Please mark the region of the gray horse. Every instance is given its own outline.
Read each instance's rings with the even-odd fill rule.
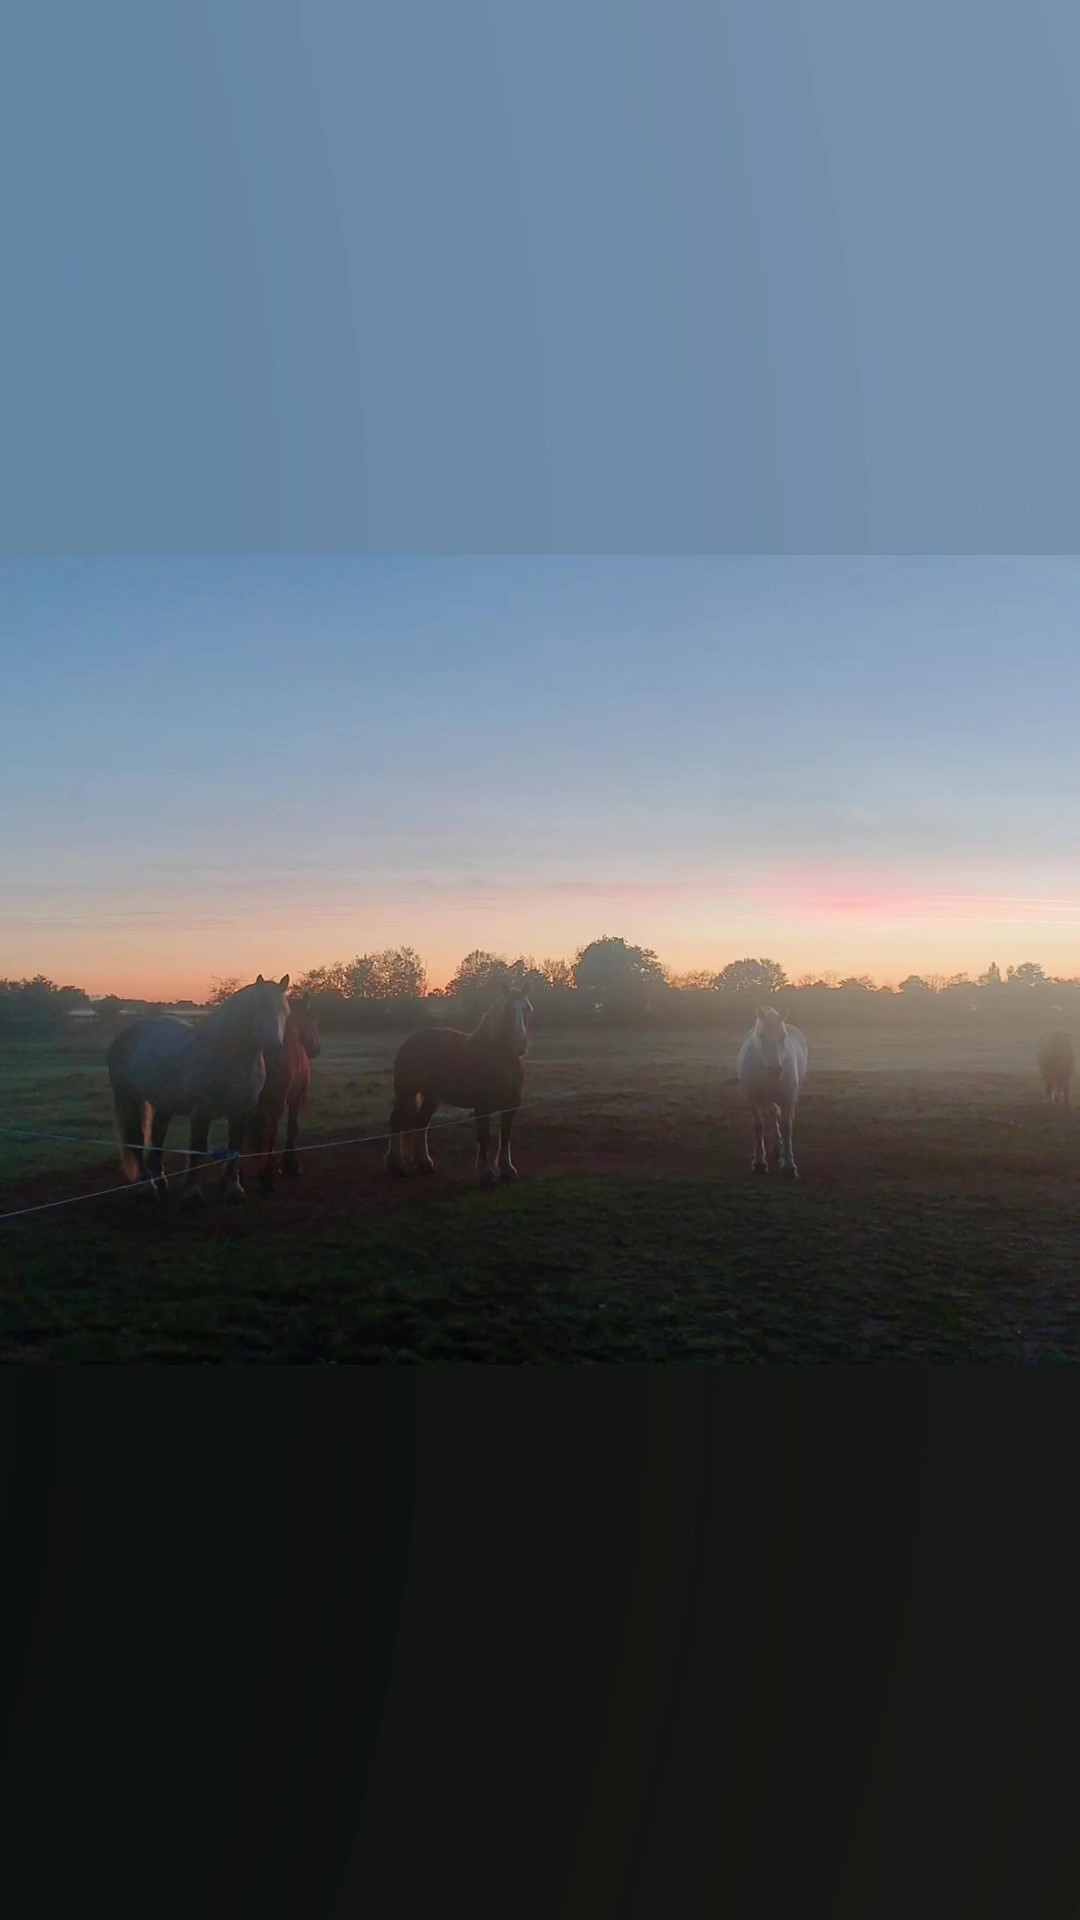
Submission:
[[[280,1053],[288,1012],[288,973],[276,984],[259,977],[256,982],[236,992],[194,1028],[170,1016],[136,1019],[113,1039],[107,1056],[124,1171],[129,1179],[146,1181],[148,1196],[164,1195],[163,1154],[169,1124],[175,1115],[190,1115],[190,1157],[181,1189],[184,1202],[198,1204],[204,1197],[194,1177],[200,1156],[206,1153],[210,1125],[219,1117],[227,1118],[229,1153],[236,1157],[243,1152],[245,1134],[266,1079],[266,1054],[273,1060]],[[237,1157],[226,1160],[222,1192],[230,1202],[244,1201]],[[145,1152],[149,1123],[150,1149]]]
[[[807,1070],[808,1048],[804,1033],[787,1023],[776,1009],[759,1007],[754,1028],[746,1035],[737,1057],[737,1077],[752,1112],[754,1133],[753,1173],[766,1174],[768,1170],[766,1128],[775,1132],[775,1156],[780,1173],[790,1178],[798,1177],[792,1142],[793,1119]]]

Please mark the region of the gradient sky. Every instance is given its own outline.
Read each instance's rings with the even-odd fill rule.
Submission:
[[[717,966],[746,953],[770,953],[793,974],[832,969],[896,981],[911,970],[946,973],[1037,958],[1052,971],[1080,973],[1079,560],[1064,559],[339,559],[0,561],[1,975],[38,972],[97,991],[203,997],[214,975],[293,972],[390,943],[416,945],[438,984],[470,947],[558,956],[607,931],[653,947],[673,967]]]

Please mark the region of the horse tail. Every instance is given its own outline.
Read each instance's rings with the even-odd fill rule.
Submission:
[[[151,1111],[149,1102],[125,1088],[114,1087],[113,1092],[115,1117],[122,1169],[127,1179],[133,1182],[139,1178],[139,1167],[133,1147],[136,1140],[145,1146],[148,1135]]]

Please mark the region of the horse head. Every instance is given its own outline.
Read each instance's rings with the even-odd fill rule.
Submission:
[[[765,1066],[767,1079],[774,1083],[780,1079],[784,1064],[787,1034],[787,1027],[784,1018],[776,1009],[758,1007],[755,1030]]]
[[[289,1013],[288,991],[290,976],[286,973],[279,982],[266,981],[260,973],[250,992],[252,997],[254,1036],[260,1049],[265,1053],[279,1052],[282,1046]]]
[[[526,991],[508,982],[504,987],[501,998],[491,1008],[480,1025],[485,1037],[521,1057],[526,1053],[528,1045],[529,1026],[534,1010]]]
[[[311,1007],[310,998],[306,995],[301,997],[292,996],[290,1000],[290,1026],[310,1060],[318,1057],[321,1051],[321,1040],[315,1014]]]

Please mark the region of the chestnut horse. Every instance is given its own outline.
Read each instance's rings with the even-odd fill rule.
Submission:
[[[321,1053],[321,1041],[315,1016],[306,997],[292,996],[280,1057],[268,1071],[251,1130],[253,1151],[260,1155],[265,1153],[265,1162],[258,1182],[262,1191],[274,1190],[274,1149],[281,1116],[287,1110],[286,1142],[281,1171],[286,1177],[297,1177],[301,1171],[296,1149],[300,1117],[308,1101],[311,1083],[311,1061]]]
[[[388,1172],[401,1176],[411,1171],[402,1146],[406,1132],[414,1139],[414,1166],[418,1172],[431,1173],[435,1166],[428,1149],[427,1130],[439,1104],[470,1108],[476,1117],[477,1167],[482,1186],[517,1178],[510,1151],[510,1138],[515,1110],[521,1105],[532,1004],[525,993],[508,985],[472,1034],[438,1026],[415,1031],[399,1048],[394,1061],[395,1100],[390,1122],[391,1142],[385,1159]],[[501,1120],[498,1171],[492,1162],[490,1117],[498,1111]]]

